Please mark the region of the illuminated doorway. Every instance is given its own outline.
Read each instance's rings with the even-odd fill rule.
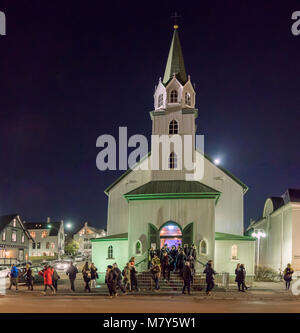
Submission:
[[[182,245],[182,232],[180,228],[177,224],[173,222],[169,222],[162,227],[160,231],[160,248],[162,248],[166,243],[169,248],[173,246],[177,247]]]

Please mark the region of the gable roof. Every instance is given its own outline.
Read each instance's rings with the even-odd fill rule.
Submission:
[[[269,198],[272,202],[274,210],[273,211],[277,210],[279,208],[284,205],[284,199],[281,197],[269,197]]]
[[[288,189],[283,195],[283,199],[285,204],[289,202],[300,202],[300,189]]]
[[[244,236],[231,234],[218,232],[215,232],[215,240],[226,240],[243,241],[255,241],[256,239],[250,236]]]
[[[43,222],[24,222],[25,225],[28,230],[39,230],[46,229],[49,231],[50,229],[49,236],[57,236],[62,222],[49,222],[51,223]],[[49,229],[49,224],[52,227],[50,228]]]
[[[13,214],[11,215],[0,216],[0,231],[1,231],[6,228],[7,225],[13,220],[19,216],[17,214]]]
[[[108,240],[124,240],[128,239],[128,233],[124,233],[120,234],[114,234],[109,236],[98,238],[92,238],[91,240],[92,242],[96,242]]]

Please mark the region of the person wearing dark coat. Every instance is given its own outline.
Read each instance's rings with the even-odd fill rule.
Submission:
[[[106,283],[108,288],[110,297],[112,298],[113,296],[116,297],[117,295],[116,290],[116,286],[117,276],[113,268],[113,266],[109,265],[108,264],[105,279],[105,283]]]
[[[153,279],[155,283],[155,290],[159,290],[160,289],[159,282],[160,275],[161,271],[160,265],[156,263],[152,266],[152,267],[150,271]]]
[[[238,285],[238,290],[244,292],[245,292],[245,289],[248,289],[245,284],[245,282],[246,272],[243,264],[242,264],[237,268],[236,273],[236,281]],[[242,290],[241,288],[242,286]]]
[[[85,291],[91,292],[90,285],[89,285],[91,278],[91,272],[89,267],[88,262],[86,262],[82,270],[83,278],[85,283],[85,287],[84,291],[87,292]]]
[[[113,271],[115,272],[116,276],[116,288],[119,288],[125,295],[126,291],[122,284],[122,274],[120,269],[118,268],[117,263],[114,263],[113,266]]]
[[[178,252],[175,246],[172,246],[171,251],[169,253],[172,259],[172,263],[171,270],[175,272],[176,270],[176,260]]]
[[[181,276],[182,276],[182,271],[185,264],[186,258],[186,256],[183,250],[180,250],[178,254],[176,259],[176,263],[177,269],[178,269]]]
[[[53,271],[52,280],[52,285],[54,288],[57,293],[58,287],[58,281],[60,278],[60,277],[55,269],[52,266]]]
[[[67,276],[68,275],[70,282],[70,288],[74,293],[75,291],[75,287],[74,285],[77,273],[78,273],[78,271],[77,267],[73,265],[73,262],[71,262],[69,267],[66,272]]]
[[[236,278],[235,276],[235,282],[239,282],[237,280],[238,270],[240,266],[240,263],[238,263],[236,269],[235,270],[235,274]]]
[[[189,250],[189,256],[191,256],[195,259],[193,260],[196,260],[196,256],[197,250],[196,252],[196,247],[193,243],[191,247]]]
[[[293,268],[292,268],[291,264],[288,264],[284,271],[284,278],[286,285],[286,287],[287,291],[290,287],[290,284],[292,280],[292,276],[294,272]]]
[[[148,262],[148,269],[150,269],[152,260],[155,254],[156,256],[157,254],[156,250],[152,247],[149,249]]]
[[[191,287],[192,277],[192,273],[189,262],[187,261],[184,266],[182,270],[182,276],[184,283],[183,290],[182,288],[182,293],[185,294],[185,289],[187,288],[189,296],[190,295],[191,295],[190,289]]]
[[[134,265],[131,265],[130,268],[130,277],[131,287],[131,291],[135,290],[138,291],[138,286],[137,279],[136,275],[137,273],[136,269]]]
[[[207,295],[211,296],[211,291],[214,287],[214,277],[212,276],[216,275],[216,273],[212,267],[212,260],[209,260],[203,272],[205,275],[206,273],[206,280],[207,286],[206,291]]]
[[[28,287],[28,290],[33,290],[33,278],[34,280],[32,273],[32,271],[29,264],[27,264],[26,267],[26,271],[25,275],[26,273],[25,279],[26,277],[26,283]]]
[[[169,264],[169,257],[167,252],[164,252],[161,262],[162,273],[163,275],[163,279],[169,281],[170,279],[170,272],[171,268]]]
[[[193,278],[195,275],[195,261],[192,255],[190,255],[187,259],[188,263],[189,262]]]
[[[188,244],[184,244],[184,246],[183,251],[186,257],[189,255],[189,249]]]

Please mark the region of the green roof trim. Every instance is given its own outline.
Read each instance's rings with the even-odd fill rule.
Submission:
[[[164,180],[160,181],[151,181],[123,195],[128,201],[133,200],[146,200],[169,199],[216,199],[216,203],[217,202],[221,193],[218,191],[208,186],[196,181],[172,180]]]
[[[230,234],[225,233],[215,232],[215,240],[226,240],[243,241],[255,241],[256,239],[250,236],[245,236]]]
[[[124,233],[122,234],[116,234],[104,237],[99,238],[95,238],[91,239],[92,242],[96,242],[109,241],[115,241],[124,240],[128,240],[128,233]]]
[[[175,29],[173,35],[171,44],[168,57],[164,75],[163,80],[163,84],[166,84],[165,85],[172,79],[174,74],[175,74],[177,79],[179,80],[181,84],[185,84],[188,80],[185,68],[184,60],[181,46],[177,29]]]

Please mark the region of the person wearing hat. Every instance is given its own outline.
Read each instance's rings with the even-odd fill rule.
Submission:
[[[117,296],[116,289],[116,284],[117,276],[114,270],[113,271],[113,266],[109,265],[108,264],[105,279],[105,284],[106,282],[109,292],[110,298],[115,297]]]

